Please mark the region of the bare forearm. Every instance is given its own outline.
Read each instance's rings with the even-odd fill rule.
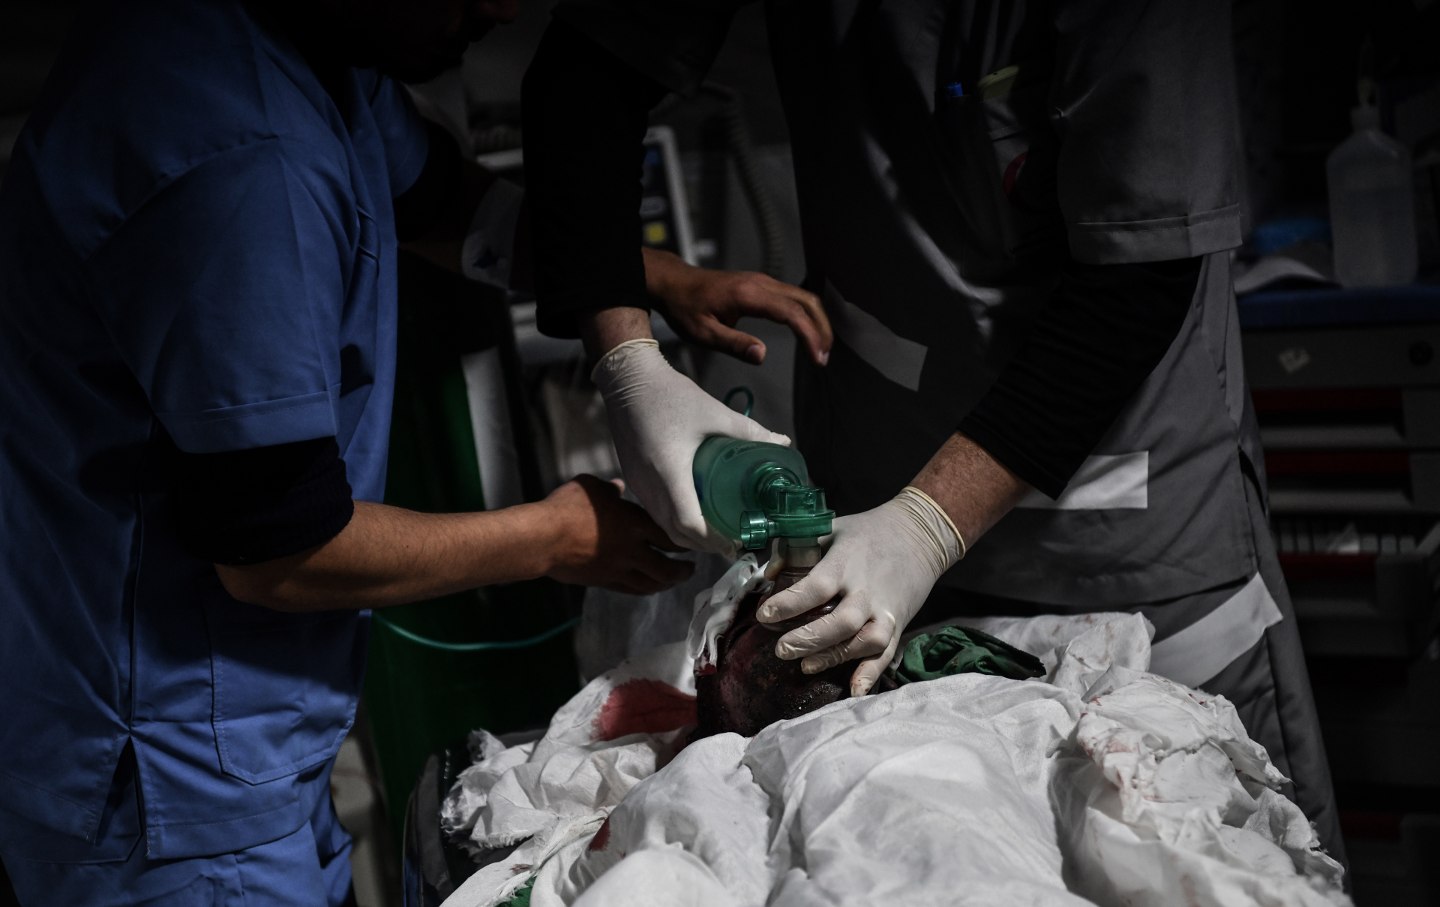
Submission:
[[[949,438],[914,479],[913,484],[928,495],[946,511],[968,546],[973,545],[1031,489],[1030,485],[1016,476],[965,435],[957,433]]]
[[[582,317],[580,321],[580,332],[587,353],[592,360],[598,359],[619,344],[632,339],[653,339],[649,315],[646,310],[634,307],[615,307],[597,311]]]
[[[580,318],[580,333],[587,353],[593,361],[598,359],[619,344],[629,340],[653,338],[649,311],[636,307],[613,307],[592,312]],[[642,246],[641,251],[644,268],[646,292],[651,296],[661,301],[677,297],[687,291],[687,278],[701,272],[672,253]]]
[[[494,583],[536,578],[549,572],[557,539],[555,520],[547,516],[543,504],[527,504],[491,512],[448,514],[426,514],[375,503],[356,502],[354,516],[344,530],[325,544],[306,552],[260,564],[241,567],[216,566],[222,581],[233,596],[245,601],[287,611],[375,608],[423,600]]]

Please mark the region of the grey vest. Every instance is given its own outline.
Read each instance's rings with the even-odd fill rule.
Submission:
[[[1060,263],[1080,242],[1067,228],[1057,198],[1057,151],[1065,135],[1064,111],[1055,106],[1054,28],[1038,4],[947,3],[936,0],[885,2],[773,0],[768,5],[773,56],[791,131],[810,288],[822,295],[839,339],[826,369],[797,358],[797,443],[841,514],[871,508],[888,499],[914,476],[994,381],[1056,283]],[[1199,225],[1190,252],[1207,256],[1190,314],[1175,343],[1057,502],[1035,494],[1001,520],[942,581],[944,585],[1006,597],[1073,607],[1106,607],[1176,598],[1252,575],[1256,566],[1243,485],[1242,458],[1258,471],[1258,443],[1245,389],[1227,250],[1239,233],[1235,224]],[[1132,258],[1181,257],[1148,250],[1137,238]],[[1123,243],[1099,258],[1124,260]]]

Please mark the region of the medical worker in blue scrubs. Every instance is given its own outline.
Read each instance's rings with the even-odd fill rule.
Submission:
[[[246,2],[238,0],[133,0],[86,10],[22,134],[0,190],[0,682],[8,701],[0,729],[0,855],[23,904],[340,904],[351,898],[347,835],[336,820],[327,785],[333,759],[352,722],[363,669],[369,609],[538,575],[643,594],[674,585],[691,570],[656,524],[608,483],[581,476],[539,502],[487,513],[419,514],[381,504],[395,365],[396,246],[405,237],[437,242],[464,232],[486,183],[443,132],[423,124],[396,78],[430,79],[496,22],[513,18],[516,0]],[[649,275],[677,292],[756,290],[754,279],[729,274],[707,285],[676,260],[660,260]]]

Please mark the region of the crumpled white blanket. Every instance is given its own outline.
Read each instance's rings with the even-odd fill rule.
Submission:
[[[1275,790],[1284,779],[1245,732],[1230,702],[1147,673],[1151,627],[1138,615],[1094,614],[1075,617],[993,618],[965,622],[1042,657],[1049,672],[1044,680],[1020,681],[972,674],[907,685],[890,692],[836,703],[748,738],[726,733],[682,746],[694,717],[692,669],[698,638],[655,649],[594,680],[557,713],[543,740],[507,749],[482,730],[474,738],[484,757],[461,775],[442,808],[444,823],[485,852],[516,845],[512,853],[483,867],[446,900],[445,907],[482,907],[502,903],[533,878],[532,907],[634,905],[869,905],[888,897],[905,904],[1348,905],[1340,887],[1341,867],[1324,853],[1301,810]]]

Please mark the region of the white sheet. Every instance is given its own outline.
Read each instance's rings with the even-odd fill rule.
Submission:
[[[542,742],[506,750],[485,734],[485,758],[462,775],[443,808],[445,821],[484,850],[520,842],[510,856],[483,868],[446,901],[446,907],[483,907],[502,902],[533,875],[532,905],[859,905],[891,898],[906,904],[1103,904],[1282,905],[1345,904],[1338,864],[1319,851],[1315,834],[1298,809],[1274,789],[1283,779],[1244,730],[1229,702],[1148,674],[1150,627],[1138,615],[1095,614],[1072,618],[988,619],[968,623],[1041,656],[1050,674],[1032,682],[965,674],[835,704],[746,738],[719,734],[673,753],[684,739],[696,641],[657,648],[596,679],[559,712]]]

